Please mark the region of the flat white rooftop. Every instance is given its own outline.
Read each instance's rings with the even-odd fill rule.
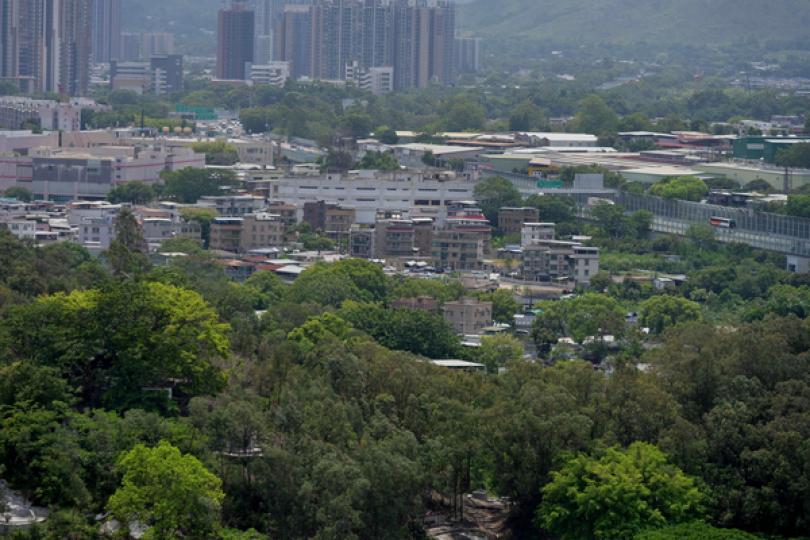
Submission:
[[[432,360],[431,363],[438,366],[453,369],[482,369],[486,368],[484,364],[476,363],[460,360]]]
[[[441,145],[417,143],[408,143],[410,144],[397,145],[393,147],[397,149],[407,150],[417,152],[431,152],[435,155],[439,156],[440,155],[456,153],[466,153],[479,151],[483,151],[484,147],[471,147],[461,146]]]

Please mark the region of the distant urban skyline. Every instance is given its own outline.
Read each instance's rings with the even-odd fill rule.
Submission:
[[[246,80],[249,75],[248,66],[253,63],[253,57],[255,42],[255,13],[246,2],[233,2],[231,7],[220,9],[218,15],[218,37],[216,75],[219,79],[230,80]]]
[[[432,84],[452,84],[459,74],[476,71],[480,62],[479,40],[456,36],[454,3],[448,0],[223,0],[217,14],[215,79],[252,80],[258,84],[282,84],[289,79],[342,81],[378,93],[410,88],[420,88]],[[83,96],[89,93],[92,64],[117,64],[119,74],[139,68],[133,65],[121,71],[122,62],[150,63],[153,58],[175,54],[174,36],[163,31],[133,32],[126,28],[120,0],[0,0],[0,79],[14,83],[25,93],[46,92]]]
[[[447,0],[321,0],[294,2],[282,0],[259,0],[255,2],[237,1],[219,11],[217,75],[221,78],[234,78],[226,75],[239,75],[240,79],[249,77],[247,53],[236,55],[235,50],[247,51],[249,39],[253,41],[253,59],[265,65],[269,60],[287,63],[290,76],[295,79],[302,78],[354,82],[367,81],[376,74],[378,86],[382,81],[390,81],[388,90],[424,87],[432,83],[451,84],[460,68],[456,48],[454,4]],[[238,32],[227,22],[242,17]],[[252,37],[246,13],[254,13]],[[466,47],[467,55],[477,54],[477,49]],[[477,59],[464,64],[477,65]],[[244,69],[233,63],[244,63]]]
[[[88,92],[92,49],[93,9],[93,0],[0,0],[0,79],[14,81],[24,92],[54,92],[72,95],[84,95]]]

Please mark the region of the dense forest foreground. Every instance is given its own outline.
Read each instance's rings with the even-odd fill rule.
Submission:
[[[764,295],[745,303],[758,306],[756,313],[724,318],[663,316],[656,339],[644,341],[632,327],[616,329],[622,344],[599,364],[577,360],[524,360],[499,341],[481,353],[502,373],[458,373],[431,365],[425,357],[468,357],[440,315],[386,308],[395,299],[426,294],[445,302],[463,293],[458,283],[387,276],[373,263],[355,260],[313,266],[290,285],[263,271],[241,284],[231,282],[205,253],[193,254],[165,267],[151,267],[129,231],[120,229],[118,238],[103,259],[92,259],[81,247],[64,243],[35,249],[0,231],[0,475],[13,489],[52,512],[44,525],[13,537],[87,539],[126,534],[126,528],[147,527],[146,538],[269,538],[366,539],[423,537],[423,515],[432,509],[431,492],[451,498],[480,489],[511,502],[509,528],[516,538],[752,538],[747,533],[786,537],[806,535],[810,516],[810,330],[804,284],[777,283],[788,278],[748,252],[735,259],[735,249],[693,246],[697,258],[726,257],[723,268],[709,267],[696,274],[705,295],[734,296]],[[555,329],[548,317],[562,317],[562,333],[595,317],[616,320],[611,287],[576,297],[588,311],[553,309],[534,331],[539,344]],[[109,532],[112,517],[122,524],[117,533]],[[680,297],[674,290],[657,298]]]

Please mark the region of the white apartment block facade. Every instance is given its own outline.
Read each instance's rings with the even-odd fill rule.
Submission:
[[[110,245],[116,236],[115,227],[116,215],[107,215],[100,217],[84,218],[78,228],[78,238],[81,245],[91,251],[97,253],[109,249]]]
[[[368,91],[375,95],[382,95],[394,91],[394,68],[391,66],[385,66],[365,68],[356,61],[346,65],[346,78],[347,82],[354,85],[363,90]]]
[[[14,236],[21,240],[35,241],[36,235],[36,222],[24,219],[12,219],[12,220],[0,222],[0,228],[4,228],[10,232]]]
[[[289,175],[270,181],[270,198],[296,205],[299,209],[299,222],[302,217],[302,210],[306,202],[327,201],[356,209],[355,223],[369,225],[375,224],[378,212],[410,210],[413,216],[433,218],[438,226],[442,226],[447,217],[447,207],[450,203],[474,199],[474,183],[457,176],[453,172],[432,173],[410,170],[383,172],[362,170],[345,173],[309,174]]]
[[[195,222],[177,221],[170,218],[145,217],[139,220],[142,229],[143,237],[150,249],[157,248],[166,240],[178,238],[186,239],[201,243],[201,228],[200,224]]]
[[[228,216],[241,217],[245,215],[259,212],[266,207],[265,198],[251,195],[227,195],[225,196],[204,196],[197,202],[196,206],[215,209],[220,216]]]
[[[580,285],[588,285],[595,274],[599,272],[599,248],[595,247],[585,246],[577,242],[554,240],[544,240],[522,247],[522,271],[524,279],[528,281],[549,282],[572,281]]]

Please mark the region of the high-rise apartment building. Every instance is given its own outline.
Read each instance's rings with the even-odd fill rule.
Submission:
[[[143,58],[150,58],[156,55],[170,55],[175,53],[174,34],[165,32],[145,32],[141,34],[141,54]]]
[[[23,92],[39,92],[56,90],[58,82],[58,23],[59,17],[58,0],[11,0],[14,19],[11,23],[14,34],[14,48],[10,53],[16,57],[15,72],[9,75],[15,81]]]
[[[285,6],[289,4],[307,5],[312,3],[311,0],[255,0],[255,34],[256,38],[254,54],[254,61],[258,64],[268,64],[274,59],[273,48],[275,39],[274,34],[277,26],[283,17]]]
[[[396,89],[425,87],[434,82],[444,84],[452,82],[455,72],[455,10],[453,4],[447,1],[418,0],[397,2],[394,7],[394,40],[395,44],[394,63],[395,85]]]
[[[357,19],[358,3],[350,0],[334,0],[330,1],[318,1],[312,6],[310,13],[312,28],[312,79],[339,80],[345,77],[345,68],[352,58],[356,57],[356,45],[359,34],[359,25]]]
[[[183,90],[183,56],[178,54],[173,54],[169,55],[155,55],[151,57],[150,62],[153,89],[156,94],[164,94],[174,92],[179,92]]]
[[[360,42],[360,63],[366,67],[374,67],[393,66],[393,61],[395,46],[393,30],[394,18],[393,20],[394,11],[389,3],[385,3],[378,0],[363,0],[361,8],[362,12],[362,31],[359,36]]]
[[[434,82],[444,84],[452,82],[455,76],[455,10],[450,0],[316,0],[310,5],[287,5],[274,27],[274,60],[291,62],[293,78],[308,77],[314,79],[345,80],[348,75],[375,68],[393,68],[393,86],[398,89],[426,86]]]
[[[456,67],[460,73],[475,73],[480,71],[481,61],[481,38],[466,36],[461,36],[456,38],[455,42],[456,52]]]
[[[128,62],[138,61],[142,58],[141,51],[141,36],[139,33],[127,32],[122,32],[120,50],[120,60]]]
[[[88,91],[92,39],[93,0],[0,0],[0,59],[0,67],[2,78],[15,82],[24,92],[56,92],[73,95],[84,95]]]
[[[254,47],[255,18],[254,13],[244,2],[234,2],[230,8],[220,10],[218,18],[218,33],[217,78],[227,80],[247,80],[249,73],[249,65],[253,63]]]
[[[96,63],[108,63],[112,60],[121,60],[121,0],[94,0],[93,17],[93,58]]]
[[[120,55],[119,60],[130,62],[147,60],[154,56],[174,54],[175,49],[174,42],[174,34],[163,32],[145,32],[141,33],[123,32],[121,35]]]
[[[17,7],[15,0],[0,0],[0,79],[10,79],[16,76],[17,72],[16,65],[17,58],[15,53],[17,40],[16,29],[16,19],[15,15]]]
[[[290,74],[293,79],[299,79],[303,77],[311,77],[312,55],[312,29],[311,10],[310,6],[297,4],[290,4],[285,6],[283,11],[276,23],[274,34],[274,43],[273,54],[274,60],[288,62],[290,66]]]
[[[276,22],[282,17],[284,9],[287,4],[310,4],[311,0],[255,0],[255,31],[257,36],[264,35],[269,35],[273,32]]]
[[[90,77],[90,67],[92,51],[92,42],[93,0],[60,0],[58,53],[59,75],[59,82],[56,88],[59,93],[75,96],[82,96],[88,93]]]

